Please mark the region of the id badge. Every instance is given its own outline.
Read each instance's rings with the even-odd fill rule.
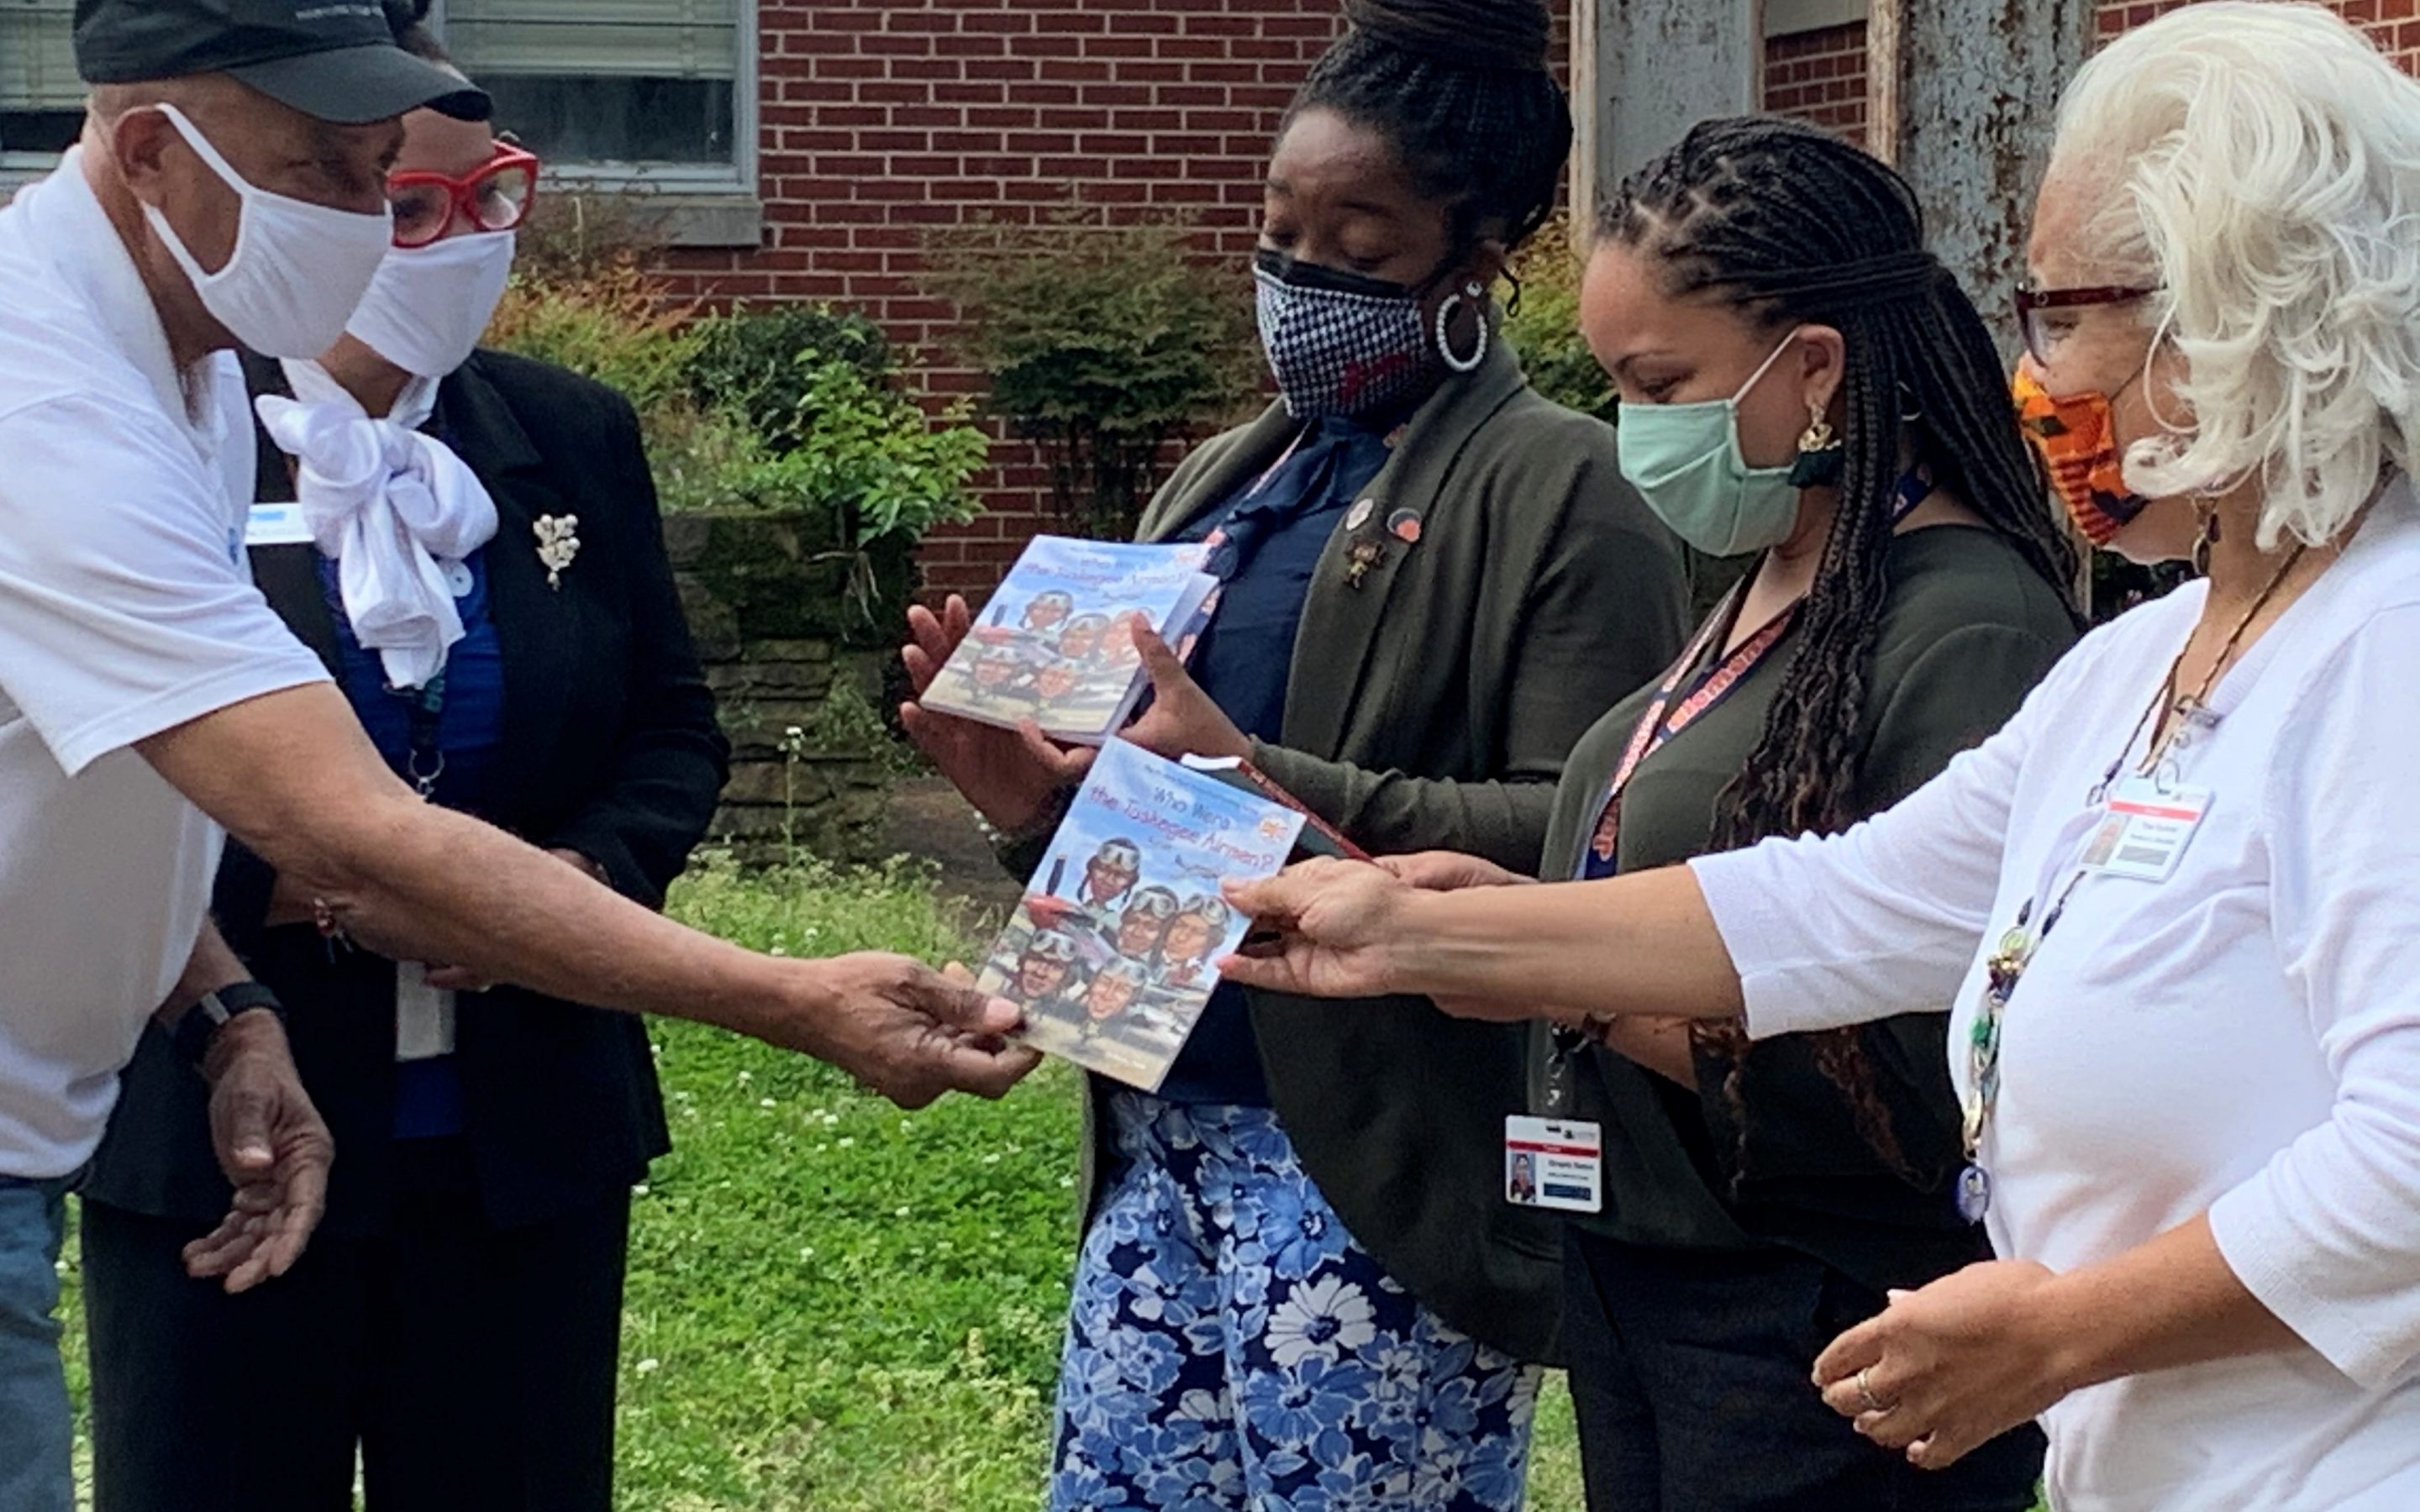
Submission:
[[[1506,1119],[1504,1175],[1505,1200],[1517,1206],[1591,1213],[1602,1210],[1603,1175],[1601,1125],[1590,1121],[1512,1116]]]
[[[243,543],[248,547],[257,547],[309,544],[314,538],[299,501],[254,503],[249,509]]]
[[[456,994],[430,986],[424,963],[401,962],[396,964],[396,1060],[403,1061],[422,1060],[452,1054],[455,1049]]]
[[[2205,818],[2212,796],[2211,789],[2164,788],[2151,779],[2133,775],[2118,783],[2107,802],[2105,815],[2087,845],[2080,864],[2087,872],[2156,883],[2167,880],[2174,873],[2185,849]]]

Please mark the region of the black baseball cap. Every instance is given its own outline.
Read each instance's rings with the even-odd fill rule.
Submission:
[[[306,115],[335,124],[365,124],[425,107],[465,120],[486,120],[491,112],[488,97],[458,75],[397,47],[386,8],[377,0],[76,0],[73,39],[79,72],[88,85],[138,83],[220,71]]]

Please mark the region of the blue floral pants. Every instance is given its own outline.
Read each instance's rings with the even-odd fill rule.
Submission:
[[[1301,1165],[1274,1114],[1266,1108],[1178,1104],[1124,1092],[1112,1098],[1118,1164],[1080,1253],[1060,1379],[1051,1505],[1055,1512],[1151,1509],[1155,1512],[1517,1512],[1523,1501],[1538,1371],[1454,1332],[1395,1283],[1352,1240]]]

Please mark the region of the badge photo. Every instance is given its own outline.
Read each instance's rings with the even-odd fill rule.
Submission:
[[[1506,1119],[1504,1147],[1504,1198],[1512,1205],[1550,1210],[1593,1213],[1602,1210],[1603,1185],[1602,1128],[1592,1121],[1514,1116]]]

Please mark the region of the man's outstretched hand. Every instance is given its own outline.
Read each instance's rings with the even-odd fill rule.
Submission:
[[[1040,1054],[1007,1039],[1023,1022],[1015,1005],[975,991],[962,969],[953,978],[903,955],[864,952],[798,964],[801,972],[812,974],[790,1014],[758,1030],[758,1038],[825,1059],[904,1108],[922,1108],[950,1090],[1001,1098],[1039,1063]]]
[[[182,1256],[190,1275],[221,1279],[227,1293],[239,1293],[287,1272],[302,1255],[324,1208],[334,1142],[301,1083],[281,1022],[269,1011],[240,1012],[217,1030],[204,1070],[211,1088],[209,1118],[214,1150],[234,1193],[229,1211],[214,1232],[186,1246]]]

